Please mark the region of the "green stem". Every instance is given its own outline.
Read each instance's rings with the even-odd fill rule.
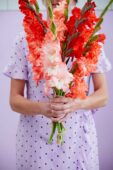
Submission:
[[[103,20],[103,17],[106,13],[113,2],[113,0],[110,0],[109,2],[100,15],[99,19],[100,17],[100,19],[95,26],[94,30],[88,41],[85,46],[86,50],[87,48],[90,44],[92,42],[94,41],[92,41],[93,37],[98,30],[99,32],[100,27],[103,22],[104,18]],[[85,52],[85,55],[87,52],[89,51]],[[95,42],[95,39],[94,40]]]
[[[108,10],[108,9],[111,5],[113,2],[113,0],[110,0],[109,2],[103,11],[100,16],[100,18],[102,18]]]
[[[52,5],[50,0],[47,0],[48,9],[47,7],[48,11],[49,17],[51,21],[51,30],[54,35],[55,35],[55,40],[57,37],[57,31],[56,26],[54,22],[54,17],[53,12]]]
[[[62,122],[61,124],[60,122],[61,129],[62,127],[62,132],[66,130],[65,129]]]
[[[36,0],[35,7],[36,10],[38,14],[39,13],[39,9],[40,11],[39,6],[39,5],[37,1]]]
[[[57,142],[58,144],[62,144],[63,142],[63,134],[62,127],[61,123],[57,122],[57,128],[58,132],[57,137]]]
[[[65,23],[68,19],[68,15],[69,9],[70,0],[66,0],[67,4],[67,8],[64,10],[64,14],[66,18],[65,21]]]
[[[52,5],[50,0],[47,0],[48,12],[50,19],[54,20],[53,19],[53,12]]]
[[[55,133],[57,127],[58,132],[57,137],[57,141],[59,144],[63,144],[63,133],[65,129],[62,123],[58,122],[53,122],[53,125],[51,134],[49,138],[48,143],[51,143],[53,137]],[[60,90],[55,87],[53,89],[56,95],[59,96],[65,96],[65,91],[64,93],[62,89],[60,89]]]
[[[53,125],[52,130],[50,137],[48,141],[48,143],[51,143],[53,137],[57,126],[57,122],[52,122]]]
[[[61,133],[62,131],[61,127],[59,122],[57,122],[57,125],[58,133]]]

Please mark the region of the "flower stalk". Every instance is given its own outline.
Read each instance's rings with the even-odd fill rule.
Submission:
[[[57,37],[57,33],[56,26],[54,22],[54,17],[53,12],[52,5],[50,0],[47,0],[48,11],[49,17],[51,21],[51,30],[54,35],[55,35],[55,40]]]
[[[54,122],[53,120],[52,125],[52,131],[48,141],[48,143],[51,143],[56,130],[56,128],[58,132],[57,137],[57,143],[59,144],[63,144],[63,133],[65,130],[65,129],[62,123],[58,122]],[[57,39],[57,31],[56,26],[54,22],[54,17],[51,1],[49,0],[47,0],[48,10],[49,17],[51,21],[51,30],[54,35],[55,35],[55,39]],[[64,96],[65,94],[62,89],[53,88],[54,91],[56,96]],[[68,19],[68,8],[70,1],[71,0],[66,0],[67,2],[67,7],[64,12],[66,19]]]
[[[103,22],[104,18],[103,18],[106,13],[113,2],[113,0],[110,0],[108,4],[106,6],[102,12],[99,17],[99,20],[95,26],[94,30],[88,41],[85,46],[86,50],[87,49],[92,42],[95,41],[95,38],[98,39],[98,35],[95,36],[95,35],[101,28],[101,26]],[[88,52],[86,51],[86,53],[84,55]],[[89,49],[90,51],[90,48]]]

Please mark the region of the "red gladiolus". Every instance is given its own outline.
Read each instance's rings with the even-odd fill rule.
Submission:
[[[36,0],[29,0],[31,4],[36,4]]]
[[[75,77],[74,83],[70,89],[71,93],[67,93],[66,96],[68,97],[75,98],[79,98],[83,99],[86,98],[86,93],[88,90],[88,86],[84,79],[83,79],[80,77]]]
[[[69,55],[70,58],[70,56],[76,58],[73,63],[72,66],[71,70],[73,70],[76,66],[77,64],[77,70],[76,68],[74,75],[75,79],[69,93],[66,95],[73,97],[79,97],[83,98],[86,96],[87,86],[84,80],[84,76],[89,76],[91,72],[95,71],[97,63],[98,62],[101,51],[102,46],[100,44],[104,43],[105,38],[105,34],[99,34],[97,38],[93,41],[92,41],[88,47],[88,52],[87,49],[87,43],[89,40],[94,31],[96,23],[101,19],[96,16],[95,10],[96,4],[92,1],[85,3],[86,10],[89,5],[93,6],[90,9],[83,12],[80,8],[74,7],[72,11],[72,16],[67,20],[66,25],[67,29],[65,29],[66,33],[65,34],[70,40],[66,49],[72,49]],[[21,11],[25,14],[24,22],[23,23],[26,34],[26,38],[28,42],[29,50],[30,52],[28,58],[31,63],[32,63],[33,67],[34,79],[37,81],[43,77],[43,73],[41,68],[42,66],[40,60],[40,54],[39,49],[41,46],[43,42],[45,34],[43,26],[39,21],[36,16],[35,11],[29,9],[27,5],[27,2],[23,0],[19,0],[20,7],[19,7]],[[58,27],[60,22],[56,24],[59,38],[62,37],[61,42],[61,46],[64,40],[66,40],[65,35],[64,38],[62,32],[63,30],[65,25],[61,26],[63,27]],[[55,22],[59,17],[59,21],[65,20],[64,16],[62,14],[62,17],[58,11],[57,10],[54,14]],[[38,16],[45,26],[48,30],[48,26],[47,22],[49,23],[48,21],[44,21],[42,18],[42,14],[38,14]],[[29,0],[30,4],[35,4],[37,0]],[[47,34],[46,37],[48,40],[52,38],[48,36],[52,36],[51,31],[50,34]],[[58,28],[59,28],[63,28],[59,30]]]
[[[99,34],[97,41],[103,43],[104,43],[106,38],[105,34]]]
[[[38,49],[39,49],[43,41],[45,33],[44,30],[42,23],[47,27],[47,22],[42,19],[42,14],[40,13],[38,14],[39,20],[37,17],[34,11],[27,6],[30,1],[31,4],[35,4],[36,2],[36,0],[31,0],[28,2],[23,0],[19,0],[19,7],[20,9],[25,15],[23,22],[24,29],[26,34],[26,39],[28,43],[29,50],[29,54],[28,54],[27,58],[32,64],[33,71],[34,77],[38,84],[39,79],[41,79],[43,74],[42,73],[41,66],[38,60],[39,60],[40,54]],[[40,23],[39,21],[40,19]],[[36,64],[37,62],[37,66]]]

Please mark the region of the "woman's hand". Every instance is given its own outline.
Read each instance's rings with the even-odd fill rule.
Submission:
[[[52,120],[61,122],[65,120],[71,113],[76,111],[77,110],[82,108],[82,106],[83,100],[79,99],[74,99],[67,97],[56,97],[58,98],[54,98],[50,100],[50,108],[53,116],[51,118]]]
[[[59,111],[56,111],[52,106],[52,101],[50,102],[51,101],[47,102],[39,102],[39,105],[38,103],[39,106],[38,105],[39,110],[40,113],[45,116],[49,118],[53,121],[58,121],[64,117],[65,116],[65,112],[61,111],[63,110]],[[59,107],[63,106],[63,102],[62,105],[59,103],[57,103],[57,107]]]
[[[60,121],[66,120],[64,119],[73,112],[77,110],[82,109],[88,110],[90,109],[99,108],[105,106],[108,100],[108,93],[106,79],[105,75],[101,73],[93,74],[92,76],[94,87],[94,92],[88,96],[87,95],[86,99],[74,99],[66,97],[59,97],[51,99],[51,108],[56,115],[62,113],[64,114],[64,117],[59,120]]]

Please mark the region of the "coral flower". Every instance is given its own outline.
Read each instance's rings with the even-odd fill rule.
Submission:
[[[29,0],[31,4],[35,4],[36,2],[36,0]]]

